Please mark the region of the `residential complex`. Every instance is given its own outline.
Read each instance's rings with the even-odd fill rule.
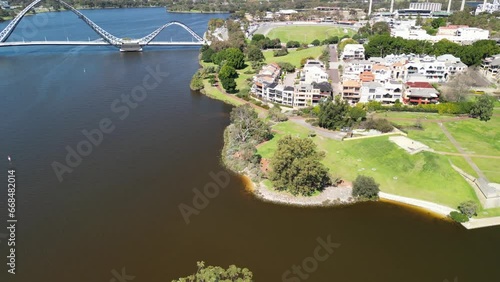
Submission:
[[[364,59],[365,57],[364,50],[365,52],[363,45],[361,44],[348,44],[347,46],[346,44],[342,53],[341,57],[343,60],[358,59]]]
[[[500,0],[493,0],[493,2],[491,3],[487,3],[485,0],[483,4],[479,4],[476,9],[475,14],[477,15],[484,12],[489,13],[493,13],[499,11],[500,11]]]
[[[392,104],[398,101],[409,104],[421,104],[434,103],[438,102],[439,94],[430,83],[439,83],[446,82],[451,76],[463,71],[467,70],[467,66],[460,61],[460,59],[448,54],[436,57],[434,56],[420,56],[412,54],[404,55],[388,55],[383,58],[379,57],[372,57],[367,60],[345,60],[344,71],[342,78],[342,98],[352,104],[360,102],[376,101],[386,104]]]
[[[254,78],[251,90],[252,95],[264,101],[277,103],[295,108],[302,108],[319,104],[321,101],[333,96],[333,90],[329,80],[329,76],[323,63],[317,60],[308,60],[302,70],[295,73],[286,73],[276,64],[265,65],[260,72]]]
[[[476,41],[488,39],[490,34],[488,30],[466,26],[467,25],[449,25],[445,27],[440,27],[436,35],[429,35],[426,30],[423,29],[416,25],[415,20],[410,20],[406,21],[393,21],[389,23],[391,27],[391,36],[396,37],[401,37],[405,39],[428,40],[428,41],[437,42],[444,39],[457,43],[464,44],[470,44]]]
[[[500,54],[498,54],[491,57],[485,58],[483,61],[481,66],[483,70],[486,77],[498,83],[500,82]]]

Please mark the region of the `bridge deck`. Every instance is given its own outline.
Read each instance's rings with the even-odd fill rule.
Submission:
[[[110,43],[102,41],[31,41],[27,42],[0,42],[0,47],[28,46],[44,46],[42,45],[52,46],[56,45],[63,46],[112,46]],[[205,43],[197,42],[150,42],[143,46],[201,46]]]

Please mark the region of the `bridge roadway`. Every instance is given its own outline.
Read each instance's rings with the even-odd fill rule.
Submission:
[[[83,46],[114,46],[109,43],[104,41],[28,41],[24,42],[0,42],[0,47],[4,47],[27,46],[40,46],[45,45],[52,46],[56,45],[57,46],[76,46],[74,45]],[[168,42],[160,41],[156,42],[152,41],[147,44],[147,46],[201,46],[205,43],[201,42]]]

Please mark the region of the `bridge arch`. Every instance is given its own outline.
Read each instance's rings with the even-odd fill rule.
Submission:
[[[173,25],[176,25],[181,27],[192,35],[198,42],[202,43],[206,43],[207,42],[189,27],[182,23],[177,21],[172,21],[160,27],[148,35],[138,40],[139,44],[143,46],[149,44],[152,40],[158,36],[160,32],[169,27]]]
[[[88,25],[101,37],[107,42],[112,45],[119,47],[122,43],[122,39],[119,38],[107,32],[69,4],[61,0],[54,0],[61,4],[68,9],[74,13],[82,20]],[[31,3],[25,8],[9,23],[5,29],[0,32],[0,42],[4,42],[7,40],[19,23],[28,12],[43,0],[36,0]]]

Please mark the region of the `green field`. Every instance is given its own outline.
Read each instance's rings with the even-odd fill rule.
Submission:
[[[430,201],[455,208],[462,202],[466,200],[472,200],[479,202],[473,190],[469,185],[450,165],[450,161],[459,166],[468,166],[462,157],[444,156],[428,152],[410,155],[388,140],[388,137],[381,137],[349,141],[336,141],[321,136],[317,136],[312,139],[318,145],[318,149],[326,153],[326,158],[322,161],[330,170],[331,175],[351,181],[359,174],[373,176],[380,185],[381,190],[388,193]],[[257,151],[264,158],[271,158],[273,153],[276,149],[278,140],[286,134],[306,138],[310,130],[289,121],[274,126],[275,136],[272,140],[260,146]],[[479,216],[500,216],[500,209],[480,210]]]
[[[446,127],[467,153],[479,155],[485,155],[500,156],[500,116],[493,116],[491,120],[487,122],[480,121],[477,119],[472,119],[455,122],[449,122],[445,124]]]
[[[313,47],[305,49],[299,51],[295,50],[289,50],[289,54],[285,56],[277,57],[273,57],[273,50],[268,50],[263,52],[265,59],[265,63],[282,62],[289,62],[297,67],[301,67],[300,61],[304,58],[311,57],[316,58],[320,56],[322,52],[325,47],[321,46]]]
[[[321,41],[331,36],[337,36],[341,37],[347,34],[347,35],[351,36],[355,34],[355,31],[351,29],[346,29],[337,27],[327,26],[303,26],[291,25],[289,26],[277,27],[271,30],[266,36],[272,39],[279,38],[281,42],[296,41],[303,43],[309,44],[316,39],[318,39]]]

